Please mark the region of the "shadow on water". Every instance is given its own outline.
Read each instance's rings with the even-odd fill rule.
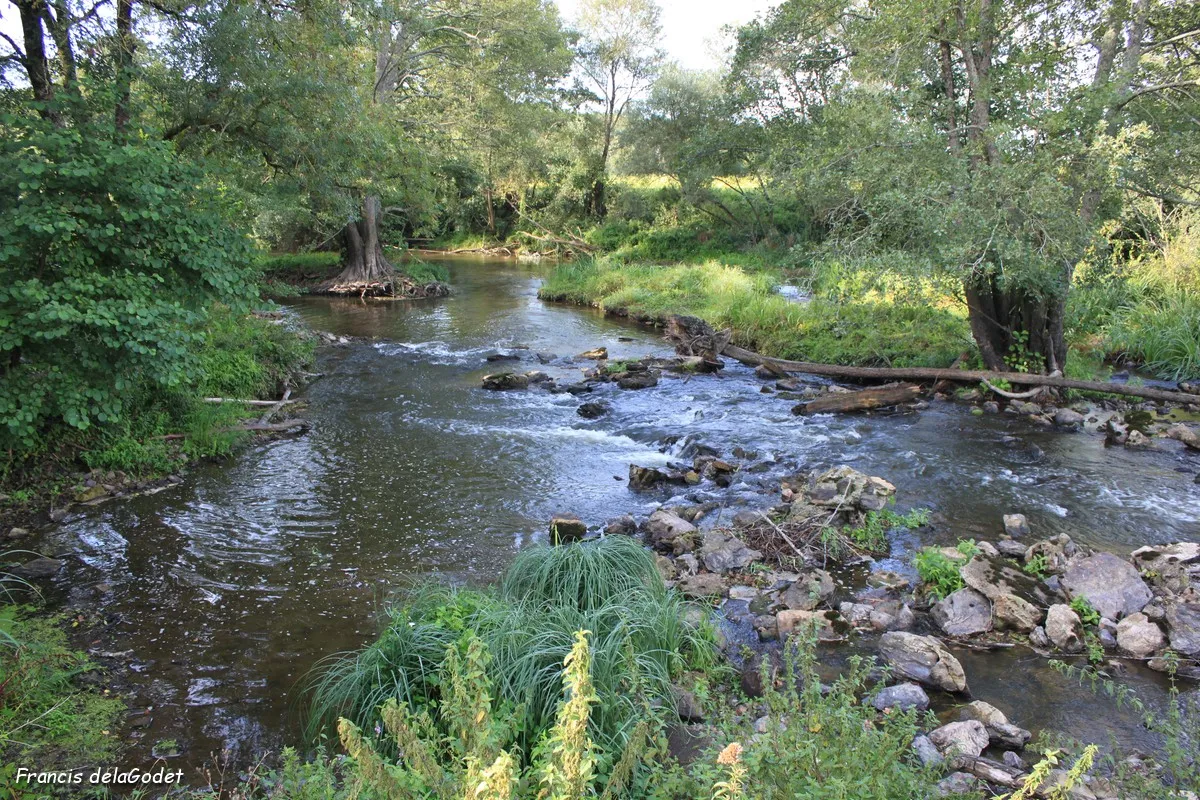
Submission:
[[[517,549],[542,539],[551,514],[572,511],[594,526],[620,513],[644,514],[668,498],[629,493],[624,482],[629,463],[662,464],[700,442],[726,453],[741,446],[757,466],[735,488],[733,504],[768,505],[776,499],[781,474],[846,462],[898,484],[902,506],[930,506],[935,514],[933,528],[897,543],[898,558],[923,542],[996,537],[1002,512],[1026,512],[1037,535],[1065,532],[1088,545],[1125,552],[1143,543],[1200,538],[1200,494],[1191,481],[1200,464],[1180,456],[1105,450],[1097,437],[1034,432],[1012,417],[972,418],[961,408],[941,403],[918,415],[795,418],[788,402],[761,393],[751,371],[732,364],[723,376],[664,379],[656,389],[624,393],[608,385],[598,391],[613,412],[589,422],[575,414],[581,399],[539,391],[492,393],[477,389],[493,352],[516,354],[521,368],[575,377],[589,362],[538,361],[606,345],[614,359],[667,352],[657,335],[583,309],[542,304],[535,296],[542,269],[503,260],[448,259],[456,292],[450,299],[379,303],[308,297],[292,303],[293,312],[314,328],[360,339],[320,352],[318,369],[326,375],[305,391],[313,430],[305,436],[256,445],[226,464],[199,466],[183,484],[157,494],[97,506],[68,518],[56,534],[60,551],[77,550],[81,557],[60,585],[67,600],[81,601],[106,584],[101,608],[114,622],[115,650],[129,649],[137,688],[154,704],[153,721],[128,761],[143,766],[157,738],[179,739],[189,770],[227,747],[240,764],[299,736],[295,684],[322,658],[370,639],[379,602],[396,586],[424,575],[460,583],[496,578]],[[965,659],[976,695],[1008,709],[1023,726],[1072,726],[1085,705],[1096,720],[1116,720],[1106,705],[1027,658],[972,655]],[[1112,721],[1136,741],[1137,725]],[[1139,684],[1162,695],[1157,679],[1139,679]]]

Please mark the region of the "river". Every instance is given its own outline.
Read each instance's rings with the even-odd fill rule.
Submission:
[[[541,364],[535,355],[566,357],[603,344],[614,359],[669,352],[656,333],[586,310],[542,303],[535,296],[544,268],[505,260],[447,259],[456,293],[450,299],[375,303],[323,298],[289,301],[290,310],[313,328],[356,338],[349,346],[321,348],[317,368],[325,375],[304,392],[312,427],[308,434],[254,445],[226,463],[197,466],[180,485],[152,494],[77,510],[54,532],[52,550],[79,554],[56,583],[58,602],[93,606],[110,623],[102,648],[125,652],[134,690],[153,709],[126,761],[147,767],[152,749],[180,751],[176,763],[189,771],[224,749],[241,765],[282,744],[299,744],[298,684],[323,657],[361,645],[375,632],[375,612],[390,590],[419,578],[465,583],[493,580],[518,548],[543,541],[550,515],[570,511],[594,526],[622,513],[648,514],[671,494],[633,494],[624,485],[629,464],[661,465],[703,443],[727,455],[736,447],[753,454],[728,510],[776,503],[781,475],[845,462],[897,484],[900,508],[925,506],[934,510],[932,526],[897,538],[889,568],[907,570],[907,555],[924,543],[997,538],[1003,512],[1025,512],[1037,538],[1064,532],[1088,546],[1125,553],[1145,543],[1200,539],[1200,487],[1193,482],[1200,465],[1195,456],[1105,448],[1099,436],[1041,431],[1010,415],[972,417],[965,405],[935,402],[918,414],[798,418],[746,368],[731,363],[721,375],[666,379],[643,391],[600,390],[613,412],[592,422],[575,414],[581,398],[542,391],[486,392],[478,388],[490,353],[521,356],[520,368],[576,377],[589,362]],[[960,651],[975,697],[993,702],[1023,727],[1059,729],[1083,739],[1143,744],[1137,720],[1048,669],[1040,658],[1020,648],[1002,654]],[[1164,696],[1161,677],[1135,667],[1127,680],[1156,703]]]

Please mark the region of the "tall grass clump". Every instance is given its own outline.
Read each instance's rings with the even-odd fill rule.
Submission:
[[[598,541],[529,550],[518,556],[498,586],[486,592],[427,589],[403,595],[385,609],[385,628],[377,640],[358,652],[341,655],[321,667],[311,690],[310,733],[315,735],[341,716],[367,731],[380,722],[383,704],[391,697],[417,711],[432,708],[445,701],[445,687],[438,680],[448,649],[462,648],[464,639],[477,636],[489,652],[486,674],[498,700],[515,714],[520,752],[527,754],[555,721],[562,665],[574,646],[576,631],[591,631],[590,670],[598,704],[589,721],[589,734],[609,756],[619,751],[636,729],[648,705],[672,705],[671,680],[689,666],[714,664],[712,638],[684,621],[685,601],[666,588],[648,551],[626,537],[607,537]]]
[[[1200,377],[1200,295],[1177,292],[1159,298],[1148,298],[1116,311],[1108,335],[1108,349],[1117,351],[1143,364],[1158,376],[1173,380]]]

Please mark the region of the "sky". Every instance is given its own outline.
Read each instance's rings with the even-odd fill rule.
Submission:
[[[671,60],[688,69],[714,69],[721,65],[721,29],[727,25],[739,25],[749,21],[762,12],[779,4],[779,0],[657,0],[662,9],[663,47]],[[580,0],[555,0],[565,20],[574,20]]]

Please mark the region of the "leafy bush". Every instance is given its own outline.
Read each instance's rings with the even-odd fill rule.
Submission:
[[[144,140],[123,144],[113,142],[109,120],[62,129],[35,116],[0,116],[0,196],[14,199],[0,213],[0,364],[4,364],[0,392],[0,447],[30,449],[46,423],[60,420],[77,430],[120,419],[126,410],[125,397],[131,385],[141,382],[166,390],[192,379],[198,366],[188,353],[202,339],[203,322],[213,299],[244,309],[254,295],[249,242],[227,223],[220,200],[198,171],[175,158],[168,143]]]
[[[914,556],[914,564],[926,592],[931,596],[939,600],[966,586],[959,571],[959,563],[936,548],[926,546]]]
[[[867,511],[862,525],[856,528],[844,530],[844,534],[860,548],[873,552],[884,552],[887,547],[887,533],[897,528],[914,529],[926,525],[930,517],[930,510],[921,508],[912,510],[904,515],[887,508],[877,511]]]

